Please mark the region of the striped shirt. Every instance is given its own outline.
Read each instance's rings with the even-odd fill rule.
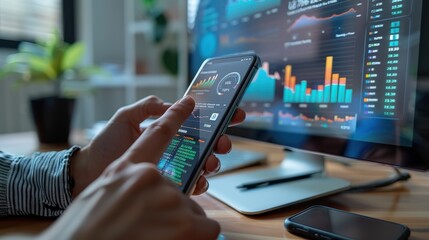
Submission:
[[[71,202],[71,193],[73,182],[69,173],[70,159],[73,153],[79,149],[76,145],[67,150],[56,152],[35,153],[30,156],[21,156],[11,155],[0,151],[0,217],[15,215],[33,215],[49,217],[55,217],[60,215]]]

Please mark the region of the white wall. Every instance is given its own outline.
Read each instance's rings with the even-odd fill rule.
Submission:
[[[125,40],[124,5],[123,1],[111,0],[80,0],[80,6],[78,7],[80,16],[78,20],[80,25],[80,32],[82,35],[82,39],[87,45],[89,49],[91,62],[97,64],[109,63],[122,64],[125,62],[124,54],[125,50]]]

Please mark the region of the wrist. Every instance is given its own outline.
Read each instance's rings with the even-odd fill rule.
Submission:
[[[70,162],[70,167],[71,189],[72,199],[76,198],[79,194],[79,193],[83,191],[88,184],[87,176],[88,176],[86,165],[87,161],[88,150],[86,148],[82,148],[74,153],[71,157]]]

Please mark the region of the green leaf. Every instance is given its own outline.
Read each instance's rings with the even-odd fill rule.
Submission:
[[[64,54],[64,58],[63,59],[61,68],[63,71],[75,67],[83,55],[84,51],[84,44],[82,43],[75,43],[67,48]]]
[[[75,71],[77,79],[81,79],[84,80],[91,76],[95,75],[104,76],[110,76],[106,71],[99,67],[95,66],[85,66],[87,67],[82,67],[75,70],[77,71]]]
[[[16,54],[10,55],[7,59],[7,63],[10,64],[19,64],[19,63],[27,65],[31,70],[37,71],[42,73],[47,77],[50,79],[55,79],[57,78],[57,74],[53,68],[50,64],[50,61],[44,58],[27,53],[18,53]]]
[[[171,74],[176,75],[178,74],[178,67],[179,69],[178,62],[178,57],[179,59],[178,53],[176,49],[166,49],[162,54],[162,62],[164,66]]]
[[[9,63],[3,66],[1,70],[0,71],[0,79],[5,79],[6,77],[10,77],[14,79],[17,85],[17,86],[22,84],[20,83],[24,83],[32,81],[33,82],[43,82],[50,81],[52,80],[50,76],[47,76],[45,72],[40,71],[34,67],[32,68],[30,65],[26,64],[18,63],[14,62],[16,63]]]
[[[46,46],[46,50],[47,54],[50,59],[50,64],[56,73],[60,76],[62,75],[62,65],[64,53],[66,49],[68,46],[68,44],[64,42],[60,35],[58,30],[54,30],[52,37],[48,39]]]
[[[168,21],[167,17],[163,12],[157,11],[155,12],[153,12],[154,21],[155,25],[154,30],[154,42],[156,43],[160,43],[165,37],[167,30]]]
[[[19,46],[18,51],[22,53],[27,53],[32,54],[36,56],[42,57],[46,57],[46,53],[45,49],[41,46],[37,44],[29,42],[22,42]]]
[[[29,78],[29,79],[24,79],[24,81],[41,82],[45,82],[57,80],[54,78],[49,77],[51,76],[47,76],[45,72],[40,71],[36,69],[30,69]],[[30,78],[32,80],[29,80]]]
[[[24,72],[28,71],[28,68],[22,64],[16,63],[6,63],[0,70],[0,80],[5,78],[13,73],[24,74]]]

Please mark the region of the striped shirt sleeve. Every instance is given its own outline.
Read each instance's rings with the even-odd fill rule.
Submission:
[[[0,216],[23,215],[33,215],[49,217],[55,217],[60,215],[71,202],[71,193],[73,182],[69,173],[70,159],[73,153],[81,148],[74,146],[67,150],[56,152],[35,153],[29,157],[12,155],[0,151]]]

